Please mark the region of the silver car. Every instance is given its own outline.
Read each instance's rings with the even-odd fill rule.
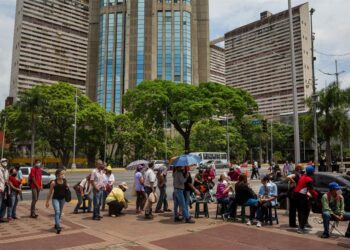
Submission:
[[[23,177],[22,178],[22,187],[25,188],[29,188],[28,182],[28,178],[32,167],[28,166],[22,166],[24,167],[20,167],[20,169],[22,173]],[[50,184],[50,182],[56,178],[55,175],[49,173],[44,170],[42,170],[42,183],[44,188],[48,188]]]

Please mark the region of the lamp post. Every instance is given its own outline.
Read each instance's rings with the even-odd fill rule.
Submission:
[[[291,0],[288,0],[289,18],[290,35],[291,57],[292,80],[293,88],[293,109],[294,117],[293,115],[294,137],[294,151],[295,163],[299,163],[300,161],[300,152],[299,131],[299,123],[298,110],[297,89],[296,77],[295,60],[295,53],[294,40],[293,21],[293,17],[291,4]]]
[[[313,31],[313,14],[315,11],[315,9],[311,8],[310,11],[311,32],[311,46],[312,66],[312,77],[313,97],[313,117],[314,137],[314,160],[316,168],[319,160],[318,157],[318,145],[317,116],[317,99],[316,88],[315,69],[315,61],[316,59],[314,55],[314,45],[315,35]]]
[[[230,166],[230,138],[228,128],[228,121],[229,117],[227,115],[226,118],[226,126],[227,142],[227,161],[229,168]]]
[[[167,154],[167,108],[166,106],[165,113],[165,117],[164,126],[164,130],[165,146],[165,159],[167,162],[167,157],[168,159]]]
[[[73,148],[73,160],[71,168],[74,169],[76,169],[76,137],[77,121],[77,100],[78,96],[77,95],[77,91],[78,91],[76,87],[75,100],[75,105],[74,122],[73,126],[74,128]]]

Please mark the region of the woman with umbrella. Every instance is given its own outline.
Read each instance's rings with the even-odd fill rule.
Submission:
[[[188,207],[186,203],[184,194],[185,184],[190,174],[188,171],[184,171],[184,167],[190,166],[199,162],[199,159],[192,155],[184,155],[175,159],[172,164],[174,167],[173,181],[174,189],[174,222],[178,222],[183,220],[179,218],[178,211],[179,204],[182,209],[182,214],[184,218],[186,223],[195,223],[195,221],[191,219],[189,212]]]

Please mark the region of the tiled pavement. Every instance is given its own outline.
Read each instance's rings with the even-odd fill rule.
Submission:
[[[172,222],[171,214],[158,214],[152,221],[144,220],[142,216],[136,216],[133,208],[128,209],[125,215],[117,218],[110,218],[106,216],[99,222],[91,220],[91,214],[72,214],[73,204],[65,204],[62,227],[63,229],[61,235],[56,235],[53,228],[53,209],[44,209],[44,202],[40,201],[38,206],[40,215],[37,220],[29,218],[29,203],[21,202],[17,210],[22,219],[6,224],[0,224],[0,250],[43,249],[132,249],[138,250],[151,249],[202,249],[276,249],[315,249],[320,250],[324,249],[333,250],[350,248],[350,240],[336,235],[324,241],[318,237],[322,232],[322,225],[318,224],[317,215],[311,215],[310,222],[313,226],[313,230],[307,235],[297,235],[294,230],[287,228],[287,217],[283,215],[284,211],[279,212],[280,225],[268,226],[258,229],[254,226],[249,227],[240,223],[232,223],[213,219],[215,207],[211,204],[211,219],[202,218],[196,219],[196,224],[191,225],[185,224],[176,224]],[[340,232],[345,232],[347,224],[343,222],[339,227]]]

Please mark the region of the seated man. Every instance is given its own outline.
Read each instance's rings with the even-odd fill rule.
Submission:
[[[128,188],[127,184],[124,182],[123,182],[117,187],[113,188],[111,192],[109,194],[106,199],[106,202],[109,207],[109,216],[115,217],[116,216],[120,215],[123,208],[127,208],[128,204],[128,202],[126,198],[125,197],[125,192]]]
[[[321,200],[322,202],[322,214],[324,227],[324,231],[321,237],[322,238],[329,238],[329,226],[330,220],[339,221],[346,221],[350,220],[350,213],[344,211],[344,199],[341,193],[340,186],[335,182],[331,182],[329,186],[330,191],[323,195]],[[350,237],[350,223],[349,223],[346,234],[345,235],[346,237]]]
[[[231,181],[238,181],[239,176],[241,175],[240,167],[238,166],[234,167],[233,165],[231,168],[230,166],[229,172],[227,174],[230,178]]]
[[[267,212],[267,208],[270,206],[274,206],[276,205],[278,193],[277,192],[277,186],[275,183],[271,182],[268,176],[266,175],[261,181],[262,184],[259,189],[258,196],[259,200],[258,205],[257,217],[258,221],[257,223],[257,227],[261,227],[261,223],[263,219],[264,214],[268,213]]]

